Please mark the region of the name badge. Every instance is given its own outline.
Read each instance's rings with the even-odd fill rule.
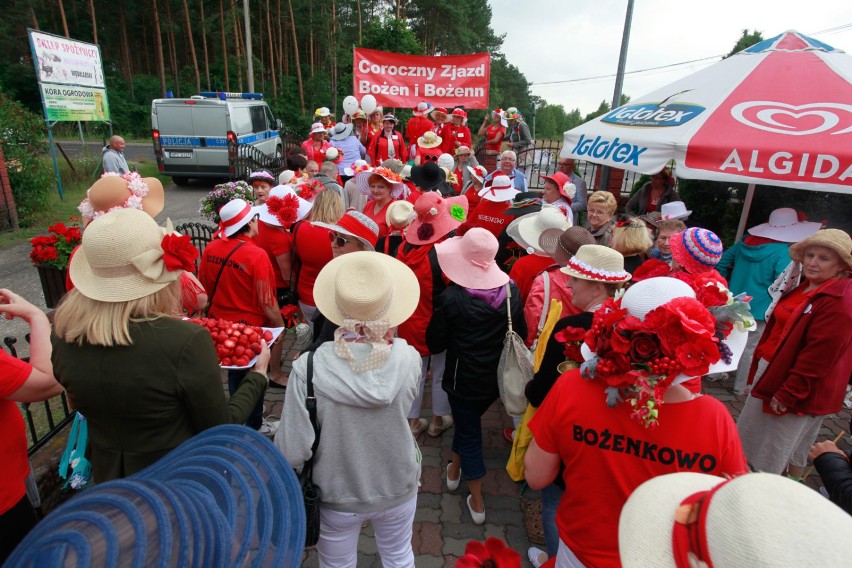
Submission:
[[[398,139],[397,135],[393,135],[392,138],[393,140],[397,140]]]

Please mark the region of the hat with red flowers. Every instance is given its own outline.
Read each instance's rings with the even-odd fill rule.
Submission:
[[[713,270],[721,258],[723,250],[721,239],[714,232],[700,228],[690,228],[672,235],[669,242],[673,259],[688,273],[695,274]]]
[[[422,245],[437,242],[459,226],[467,219],[469,205],[466,196],[444,197],[437,191],[427,191],[420,196],[413,206],[416,217],[408,226],[405,231],[405,238],[407,242],[417,245]]]
[[[363,195],[370,195],[370,181],[374,176],[382,179],[389,187],[393,198],[399,198],[404,197],[407,188],[403,182],[401,176],[386,168],[382,167],[378,167],[371,170],[360,171],[356,173],[355,179],[359,189]]]
[[[270,190],[267,200],[260,208],[259,215],[261,221],[270,225],[278,226],[289,228],[296,222],[305,218],[312,208],[312,202],[299,197],[291,185],[278,185]]]
[[[556,185],[560,194],[568,200],[569,204],[571,204],[576,194],[576,186],[570,182],[570,178],[565,174],[561,172],[556,172],[549,176],[542,176],[543,180],[550,181]]]

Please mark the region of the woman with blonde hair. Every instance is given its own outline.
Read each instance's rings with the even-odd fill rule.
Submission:
[[[597,244],[605,246],[611,246],[612,234],[615,223],[613,217],[617,208],[617,202],[614,196],[609,191],[595,191],[588,197],[587,208],[588,220],[583,226],[589,230],[595,238]]]
[[[314,198],[310,213],[304,221],[295,224],[291,229],[293,240],[293,249],[299,266],[296,278],[299,306],[303,316],[313,330],[313,320],[316,310],[313,294],[314,283],[320,271],[333,257],[329,229],[314,223],[335,224],[343,213],[343,204],[340,196],[336,191],[323,190],[318,192]]]
[[[127,476],[145,468],[198,432],[219,424],[244,422],[266,388],[269,351],[265,344],[253,370],[226,403],[215,348],[207,330],[177,317],[180,296],[179,281],[180,271],[190,269],[197,254],[188,237],[163,233],[152,218],[137,209],[120,209],[97,218],[86,228],[81,245],[68,267],[76,288],[70,292],[55,313],[52,362],[56,378],[65,388],[72,404],[87,419],[93,476],[97,483]]]
[[[653,245],[650,234],[642,221],[635,217],[620,216],[616,222],[612,232],[611,247],[623,255],[625,270],[631,274],[647,259],[646,254]]]

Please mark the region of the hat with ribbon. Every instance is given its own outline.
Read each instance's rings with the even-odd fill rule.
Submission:
[[[569,204],[573,203],[573,200],[576,194],[576,186],[570,182],[570,177],[561,172],[556,172],[549,176],[542,176],[542,179],[549,181],[555,184],[560,194],[568,200]]]
[[[283,227],[288,229],[296,222],[303,219],[309,214],[312,207],[312,202],[299,197],[291,185],[280,185],[271,189],[266,201],[260,208],[259,214],[261,221],[270,225]]]
[[[620,513],[618,539],[621,562],[625,568],[687,568],[692,567],[739,568],[752,559],[764,566],[832,566],[844,564],[848,553],[847,539],[852,532],[852,517],[810,487],[777,474],[751,473],[728,479],[694,472],[678,472],[651,478],[633,491]]]
[[[333,224],[318,222],[313,222],[312,225],[326,228],[355,238],[365,246],[367,250],[374,251],[379,235],[379,229],[377,224],[373,220],[363,213],[355,210],[349,210],[343,214],[337,223]]]
[[[98,484],[58,507],[32,530],[8,559],[11,566],[71,566],[84,567],[107,566],[181,566],[197,568],[227,568],[233,566],[296,566],[300,564],[305,540],[304,496],[292,468],[272,442],[253,429],[236,425],[220,425],[196,434],[147,468],[129,477]]]
[[[496,175],[490,180],[486,181],[478,195],[484,199],[496,202],[503,202],[512,200],[520,191],[514,186],[511,177],[504,175]]]
[[[354,123],[355,120],[362,120],[366,121],[368,120],[368,116],[367,115],[363,110],[359,108],[352,115],[351,119]]]
[[[428,102],[424,101],[417,104],[413,109],[413,114],[416,116],[422,116],[431,112],[434,107]]]
[[[501,270],[495,259],[499,246],[496,237],[486,229],[476,227],[467,231],[464,236],[451,238],[435,245],[439,265],[446,276],[455,283],[466,288],[485,290],[496,288],[505,285],[509,280],[509,276]]]
[[[320,107],[320,108],[315,109],[314,116],[323,117],[327,117],[331,115],[330,109],[327,107]]]
[[[575,256],[580,248],[585,245],[591,245],[596,243],[595,239],[587,229],[577,226],[573,226],[563,231],[556,229],[547,229],[542,232],[539,237],[539,247],[559,264],[563,267],[567,265],[571,258]]]
[[[172,232],[171,223],[167,224],[166,235],[153,219],[142,211],[134,209],[119,209],[98,217],[92,221],[83,233],[82,244],[75,253],[69,266],[70,275],[76,288],[86,297],[95,300],[112,303],[134,300],[153,294],[178,279],[183,270],[194,270],[198,251],[191,242],[189,236],[182,236]]]
[[[669,243],[671,250],[672,256],[685,271],[691,274],[695,274],[713,270],[721,258],[723,250],[722,242],[716,234],[708,230],[696,227],[687,229],[671,236]]]
[[[345,167],[344,170],[345,175],[350,176],[354,176],[358,173],[371,170],[371,168],[367,161],[358,159],[354,161],[350,167]]]
[[[767,222],[748,229],[750,235],[771,239],[782,242],[795,243],[817,232],[821,227],[821,223],[815,222],[801,221],[795,209],[789,208],[779,208],[772,211]]]
[[[399,230],[405,229],[413,220],[416,216],[414,213],[414,205],[410,201],[404,200],[398,200],[391,203],[386,212],[386,222],[389,227]]]
[[[687,210],[684,201],[674,201],[663,204],[660,209],[660,220],[667,220],[678,219],[683,220],[687,219],[692,212],[691,210]]]
[[[502,213],[505,215],[516,217],[538,212],[544,204],[542,197],[542,193],[538,191],[528,191],[519,193],[512,198],[512,204]]]
[[[156,177],[143,178],[136,172],[129,172],[122,175],[111,173],[106,173],[87,190],[87,196],[78,207],[86,223],[107,212],[121,208],[131,208],[141,210],[153,217],[157,216],[164,208],[164,190],[161,182]]]
[[[467,168],[473,178],[477,180],[480,184],[484,184],[484,180],[487,175],[487,171],[485,167],[480,165],[475,166],[467,166]]]
[[[330,131],[331,135],[330,136],[332,140],[340,141],[345,139],[351,135],[353,130],[354,125],[351,123],[346,123],[338,122],[332,127]]]
[[[266,209],[265,206],[253,206],[241,199],[233,199],[222,207],[219,211],[219,215],[221,220],[218,228],[214,234],[214,238],[226,238],[231,236],[238,230],[253,220],[255,216],[259,215]]]
[[[846,232],[839,229],[824,229],[816,232],[791,246],[789,252],[791,259],[802,264],[804,260],[804,253],[807,248],[813,246],[822,246],[830,249],[837,253],[843,263],[845,264],[848,271],[852,271],[852,240]]]
[[[427,131],[417,139],[417,145],[423,148],[436,148],[442,144],[442,137],[438,136],[435,132],[431,131]]]
[[[629,281],[631,277],[630,273],[624,270],[624,257],[615,250],[605,246],[594,244],[582,245],[561,271],[575,278],[597,282],[616,284],[621,284]]]
[[[543,232],[549,229],[556,229],[561,233],[571,226],[572,222],[565,216],[561,210],[555,207],[544,205],[539,212],[526,215],[514,219],[506,228],[506,233],[517,243],[530,254],[535,254],[541,256],[549,256],[549,254],[539,246],[539,240]]]
[[[370,180],[375,176],[381,178],[387,183],[390,188],[392,197],[397,199],[403,197],[407,189],[400,176],[389,169],[380,167],[371,170],[367,170],[356,173],[355,178],[357,184],[360,190],[363,195],[370,195]]]
[[[427,162],[423,165],[419,166],[412,166],[410,177],[414,184],[423,191],[427,191],[437,187],[442,183],[446,181],[446,174],[435,162]]]
[[[319,133],[323,133],[327,132],[327,130],[324,125],[320,122],[316,122],[311,125],[311,129],[310,130],[309,135],[311,135]]]
[[[466,197],[462,196],[452,197],[445,197],[434,191],[427,191],[420,196],[413,206],[416,217],[408,226],[405,231],[405,238],[407,242],[417,245],[422,245],[437,242],[454,230],[467,219],[469,205]]]

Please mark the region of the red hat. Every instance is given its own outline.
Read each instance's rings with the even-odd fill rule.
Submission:
[[[549,176],[542,176],[542,179],[553,182],[557,187],[560,194],[568,200],[569,204],[573,202],[573,199],[576,194],[576,186],[570,183],[570,178],[564,173],[560,172],[556,172]]]
[[[329,224],[318,222],[311,223],[314,225],[323,227],[339,233],[342,233],[356,238],[364,244],[368,246],[368,250],[374,251],[378,238],[379,229],[377,224],[370,218],[366,215],[355,210],[350,210],[345,212],[336,224]]]
[[[466,113],[461,107],[454,109],[452,112],[452,116],[458,116],[463,118],[467,118],[467,114]]]
[[[456,228],[466,220],[469,207],[466,196],[444,197],[437,191],[427,191],[417,199],[414,205],[414,212],[417,216],[405,230],[405,240],[411,244],[420,245],[437,242]]]

